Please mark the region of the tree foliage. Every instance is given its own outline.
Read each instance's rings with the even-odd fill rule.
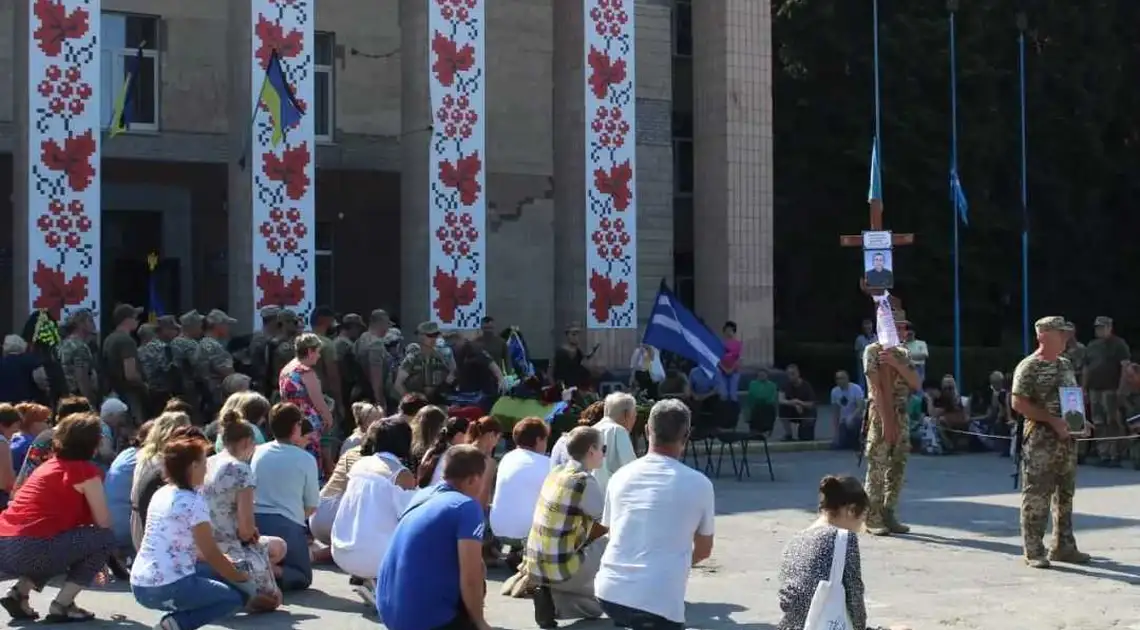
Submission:
[[[957,18],[959,172],[969,201],[969,225],[960,229],[963,342],[967,345],[1019,345],[1021,330],[1021,159],[1017,11],[1027,13],[1028,211],[1030,219],[1030,317],[1063,313],[1089,333],[1095,314],[1113,315],[1125,332],[1140,325],[1129,321],[1140,303],[1133,278],[1140,265],[1135,201],[1140,174],[1140,6],[1135,0],[1047,1],[961,0]],[[800,339],[849,339],[871,308],[858,291],[859,252],[838,247],[838,234],[855,234],[866,227],[868,172],[874,123],[871,1],[773,0],[774,59],[777,315],[779,329]],[[880,41],[883,193],[886,229],[916,234],[916,245],[895,250],[896,291],[912,319],[931,343],[950,344],[953,335],[952,236],[954,217],[948,186],[951,131],[948,10],[941,0],[880,0]]]

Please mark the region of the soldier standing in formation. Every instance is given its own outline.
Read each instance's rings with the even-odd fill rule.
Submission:
[[[138,319],[144,309],[127,304],[118,304],[112,312],[112,324],[115,328],[105,338],[101,347],[106,383],[102,391],[113,394],[128,406],[135,427],[140,426],[146,420],[145,397],[146,391],[138,361],[138,346],[132,334],[138,328]]]
[[[59,345],[59,360],[66,381],[69,394],[83,396],[94,404],[100,400],[95,358],[89,343],[95,332],[95,324],[92,312],[87,309],[78,309],[70,314],[65,323],[68,333],[66,337]]]
[[[198,372],[198,358],[199,342],[202,336],[204,317],[196,310],[192,310],[179,317],[181,333],[172,340],[170,344],[172,360],[177,367],[182,380],[181,391],[181,397],[195,410],[199,412],[202,408],[202,401],[205,384],[200,378]]]
[[[385,338],[390,326],[390,318],[386,311],[377,308],[370,315],[368,330],[359,336],[354,347],[354,355],[360,369],[361,379],[361,398],[387,407],[387,384],[391,378],[388,372],[389,354],[385,345]]]
[[[234,359],[222,341],[228,339],[230,326],[238,322],[219,309],[213,309],[206,315],[204,335],[200,341],[197,354],[197,372],[206,385],[205,390],[208,396],[203,405],[206,418],[210,419],[220,408],[223,401],[222,381],[228,376],[234,373]]]
[[[277,316],[277,335],[269,341],[267,351],[269,359],[269,370],[266,375],[268,388],[266,392],[267,397],[270,397],[279,390],[279,376],[281,371],[295,356],[294,342],[300,331],[300,320],[297,314],[289,309],[281,309]]]
[[[360,381],[359,375],[360,371],[354,356],[354,344],[366,328],[361,316],[354,313],[343,315],[336,337],[333,342],[336,362],[341,380],[341,397],[347,406],[356,401],[354,392]],[[342,416],[348,421],[350,414],[346,413]],[[345,435],[351,435],[351,431]]]
[[[314,369],[320,383],[323,394],[333,400],[332,411],[336,425],[341,429],[350,429],[343,435],[350,435],[354,426],[345,427],[344,424],[349,415],[346,410],[341,390],[342,384],[334,343],[331,337],[336,323],[336,312],[328,306],[317,306],[310,317],[311,331],[320,338],[321,344],[319,352],[320,358]],[[330,432],[334,427],[327,427]]]
[[[1077,463],[1076,444],[1062,416],[1059,388],[1078,386],[1071,363],[1061,355],[1070,326],[1061,316],[1040,318],[1035,324],[1039,348],[1019,363],[1014,373],[1011,394],[1013,409],[1025,417],[1022,465],[1022,493],[1021,526],[1026,564],[1035,568],[1048,568],[1053,561],[1083,564],[1089,562],[1090,556],[1078,550],[1072,526],[1072,511]],[[1053,544],[1047,556],[1043,541],[1051,503],[1053,507]]]
[[[1073,374],[1080,374],[1081,386],[1085,390],[1091,412],[1091,419],[1098,437],[1120,437],[1127,434],[1121,414],[1120,388],[1123,369],[1131,360],[1131,352],[1127,343],[1114,333],[1113,320],[1105,316],[1097,316],[1094,322],[1095,338],[1086,349],[1084,364],[1081,371]],[[1118,467],[1126,446],[1122,440],[1096,441],[1098,465],[1108,467]]]
[[[886,348],[877,340],[867,346],[864,352],[864,371],[869,389],[868,428],[865,456],[867,463],[865,486],[869,501],[865,528],[867,532],[877,536],[907,533],[911,530],[897,519],[896,511],[903,483],[910,444],[907,414],[907,404],[911,393],[921,388],[921,382],[904,346]],[[903,310],[893,310],[899,340],[906,339],[907,324]]]
[[[269,358],[266,353],[270,340],[274,339],[278,333],[279,327],[277,319],[281,309],[275,306],[268,306],[261,309],[259,313],[262,321],[262,328],[252,333],[247,351],[249,355],[250,377],[256,389],[266,388],[269,368]]]
[[[171,345],[180,332],[179,325],[173,316],[167,315],[157,318],[155,324],[145,324],[139,328],[139,338],[140,344],[138,359],[144,382],[148,393],[146,414],[148,418],[157,416],[170,398],[182,395],[182,376],[174,357],[173,349]]]

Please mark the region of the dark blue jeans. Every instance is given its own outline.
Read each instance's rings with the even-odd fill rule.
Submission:
[[[163,618],[172,617],[181,630],[195,630],[236,612],[243,606],[243,595],[226,583],[201,574],[195,574],[163,586],[151,587],[132,585],[131,590],[137,602],[145,608],[168,612]]]
[[[635,609],[604,600],[599,599],[602,610],[612,620],[616,626],[633,630],[684,630],[684,624],[666,619],[658,615]]]
[[[277,581],[282,591],[292,591],[308,589],[312,582],[313,577],[307,529],[303,526],[281,515],[257,513],[255,517],[255,523],[261,535],[283,538],[288,548],[282,564],[282,575]]]

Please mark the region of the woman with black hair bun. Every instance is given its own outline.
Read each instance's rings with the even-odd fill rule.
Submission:
[[[833,583],[833,588],[842,587],[845,593],[847,616],[851,630],[873,630],[867,624],[859,545],[856,533],[863,530],[869,504],[869,500],[860,481],[850,476],[827,475],[821,480],[819,486],[819,516],[811,526],[795,535],[785,548],[779,575],[780,581],[779,600],[783,616],[776,630],[803,630],[817,589],[821,581],[830,580],[834,553],[842,546],[844,555],[841,584]]]

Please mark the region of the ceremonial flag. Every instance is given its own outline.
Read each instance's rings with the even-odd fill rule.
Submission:
[[[964,225],[968,225],[968,203],[956,168],[951,168],[950,173],[950,186],[952,201],[960,219]]]
[[[507,342],[507,348],[512,370],[522,378],[528,378],[535,375],[534,368],[528,357],[527,350],[517,331],[512,329]]]
[[[142,63],[144,42],[139,45],[135,56],[127,58],[125,62],[125,75],[122,87],[116,99],[113,114],[110,123],[110,137],[114,137],[128,130],[137,115],[139,83],[138,77]]]
[[[724,345],[720,338],[683,305],[669,289],[663,279],[654,302],[654,306],[643,337],[642,343],[673,353],[695,362],[710,376],[715,375],[725,351]]]
[[[870,171],[870,178],[868,196],[868,202],[877,200],[882,201],[881,178],[881,172],[879,151],[877,137],[873,142]]]
[[[158,317],[165,315],[165,310],[161,302],[157,285],[157,281],[156,270],[158,266],[159,259],[157,254],[153,252],[147,256],[148,276],[148,322],[155,323]]]
[[[269,111],[272,119],[272,131],[271,142],[274,147],[279,146],[284,139],[287,130],[298,124],[302,116],[302,111],[290,87],[278,54],[275,49],[271,55],[266,71],[259,97],[259,104],[264,104]]]

